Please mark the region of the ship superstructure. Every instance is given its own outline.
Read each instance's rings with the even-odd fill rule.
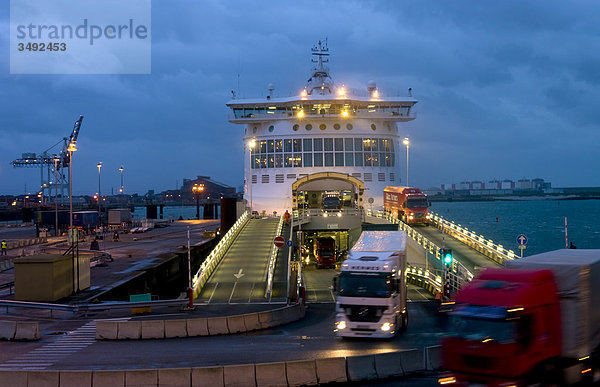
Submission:
[[[233,99],[226,104],[233,111],[229,118],[230,122],[244,125],[245,163],[245,197],[252,205],[253,210],[280,213],[286,209],[321,208],[323,198],[338,195],[342,207],[379,209],[382,205],[382,192],[387,185],[400,185],[399,166],[401,146],[397,123],[413,120],[415,116],[412,109],[417,100],[411,97],[383,97],[373,80],[368,83],[366,93],[360,95],[334,83],[327,67],[329,52],[326,42],[319,42],[312,50],[314,67],[304,88],[295,96],[284,98],[274,98],[273,87],[269,84],[269,95],[259,99]]]

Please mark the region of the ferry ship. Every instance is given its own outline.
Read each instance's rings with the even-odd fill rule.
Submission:
[[[320,41],[311,50],[313,67],[308,81],[295,97],[279,98],[273,95],[273,86],[269,84],[269,94],[263,99],[240,99],[235,97],[226,104],[231,110],[229,122],[244,125],[245,197],[252,210],[269,214],[290,210],[310,210],[327,212],[323,204],[331,210],[331,197],[339,198],[339,211],[351,210],[382,209],[382,192],[386,186],[400,185],[400,156],[404,152],[397,124],[415,119],[413,108],[417,101],[410,95],[406,97],[384,97],[374,81],[369,81],[364,92],[350,90],[343,85],[336,85],[330,75],[328,65],[330,53],[326,41]]]

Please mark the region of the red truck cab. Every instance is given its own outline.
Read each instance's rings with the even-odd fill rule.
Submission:
[[[554,376],[552,360],[558,358],[561,353],[561,320],[560,307],[554,274],[549,270],[484,269],[477,279],[471,282],[456,295],[454,307],[449,313],[448,334],[442,341],[442,354],[444,367],[452,373],[441,379],[440,383],[445,384],[465,382],[500,386],[519,385],[530,377],[552,380]]]
[[[335,239],[328,237],[323,238],[317,238],[317,245],[315,254],[316,258],[316,264],[317,268],[331,268],[335,269],[336,261],[336,246]]]
[[[384,211],[389,213],[408,224],[429,224],[431,217],[429,213],[429,202],[426,195],[419,188],[407,187],[399,187],[389,186],[384,189]]]

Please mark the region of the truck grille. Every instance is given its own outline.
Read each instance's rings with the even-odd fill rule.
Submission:
[[[471,369],[489,369],[492,364],[491,358],[479,356],[463,355],[462,358],[464,364]]]
[[[425,214],[423,213],[416,213],[414,214],[416,219],[421,219],[425,218]]]
[[[353,322],[378,322],[386,307],[367,306],[347,305],[342,305],[346,312],[348,319]]]

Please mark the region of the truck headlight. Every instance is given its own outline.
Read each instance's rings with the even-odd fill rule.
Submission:
[[[343,319],[342,321],[336,322],[337,329],[342,330],[346,328],[347,326],[345,321]]]
[[[323,217],[328,217],[328,216],[327,212],[324,212],[323,215]]]
[[[380,328],[382,331],[386,332],[390,330],[393,324],[391,324],[387,322],[383,324],[382,324]]]
[[[408,218],[412,220],[414,217],[413,215],[409,215],[409,217]]]
[[[342,217],[342,213],[340,212],[338,212],[337,215],[338,217]]]

